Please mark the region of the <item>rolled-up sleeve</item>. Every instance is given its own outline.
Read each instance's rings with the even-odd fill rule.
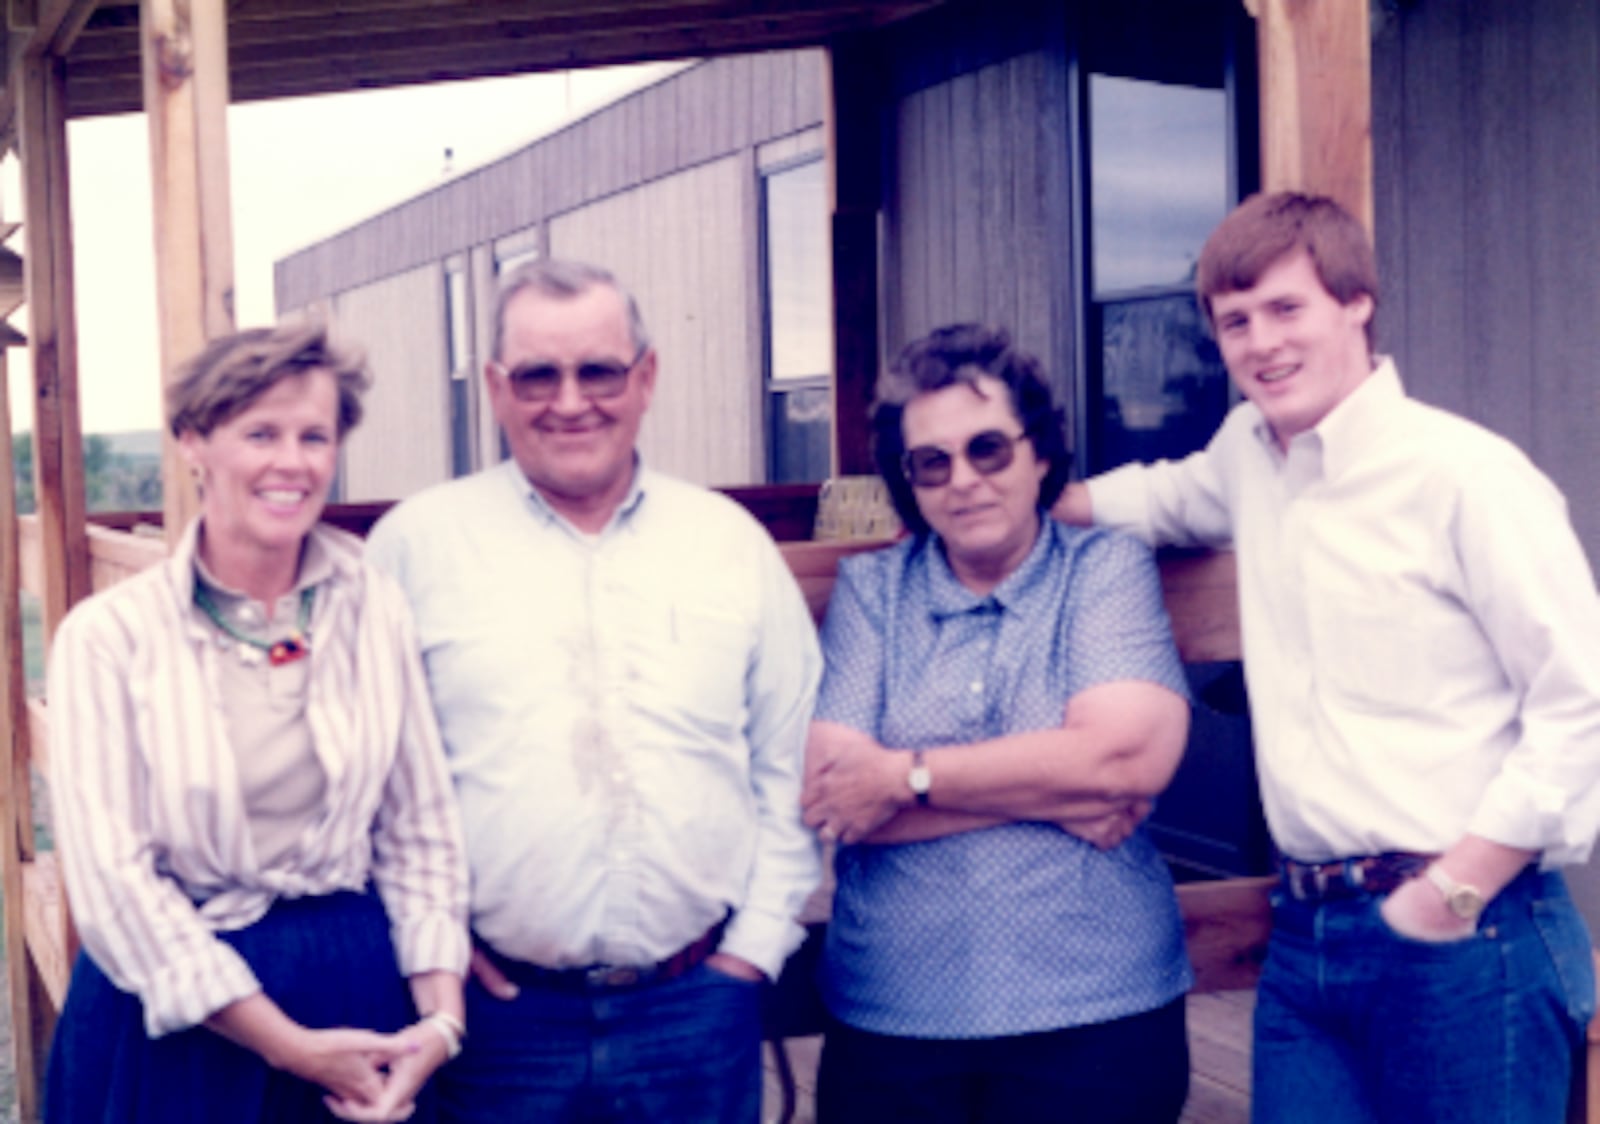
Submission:
[[[1556,488],[1518,458],[1511,464],[1485,465],[1462,494],[1455,534],[1473,609],[1521,703],[1518,713],[1519,737],[1483,794],[1469,824],[1470,832],[1504,845],[1542,852],[1543,866],[1553,867],[1585,861],[1600,827],[1600,603],[1590,568]]]
[[[392,622],[390,651],[374,655],[398,662],[400,725],[397,753],[385,785],[374,829],[373,876],[390,918],[399,968],[407,976],[438,969],[464,974],[471,951],[467,928],[469,878],[458,810],[409,611],[397,586],[387,577],[373,573],[373,593]]]
[[[148,792],[154,782],[133,721],[128,652],[134,622],[91,602],[67,618],[53,640],[48,677],[53,822],[70,905],[85,950],[114,983],[142,1000],[147,1034],[155,1037],[197,1025],[220,1009],[261,989],[243,958],[215,935],[177,884],[155,869],[159,848],[150,822]]]

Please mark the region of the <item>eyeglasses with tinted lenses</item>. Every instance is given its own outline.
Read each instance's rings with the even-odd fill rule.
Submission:
[[[998,430],[986,430],[975,435],[968,441],[963,456],[979,474],[992,475],[1007,469],[1013,461],[1016,442],[1027,438],[1027,434],[1008,435]],[[903,470],[909,482],[915,487],[932,488],[947,484],[952,477],[955,454],[936,446],[928,445],[907,450],[902,459]]]
[[[572,370],[580,395],[590,399],[607,399],[616,397],[625,391],[630,373],[642,357],[642,351],[630,364],[615,360],[586,360],[574,366],[566,366],[550,362],[527,363],[508,369],[502,366],[501,371],[516,399],[525,402],[546,402],[558,397],[565,371]]]

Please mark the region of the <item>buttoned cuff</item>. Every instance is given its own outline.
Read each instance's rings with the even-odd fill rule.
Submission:
[[[1468,824],[1468,833],[1501,845],[1540,853],[1539,867],[1546,870],[1583,863],[1593,847],[1593,830],[1580,830],[1581,825],[1573,823],[1568,811],[1569,797],[1551,787],[1503,773],[1491,782]]]
[[[400,973],[407,977],[431,971],[446,971],[465,976],[470,958],[470,939],[464,925],[444,913],[432,913],[394,925],[393,936]]]
[[[202,1023],[212,1015],[233,1003],[260,992],[263,988],[244,959],[230,946],[219,940],[212,940],[203,953],[163,966],[151,975],[138,993],[143,1006],[146,1032],[151,1039],[189,1029]]]
[[[747,908],[736,913],[728,925],[718,950],[746,961],[761,969],[770,979],[776,981],[788,957],[799,947],[805,936],[805,929],[792,919],[773,915]]]

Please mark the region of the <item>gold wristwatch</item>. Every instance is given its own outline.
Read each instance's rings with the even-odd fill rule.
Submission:
[[[1424,872],[1425,878],[1441,892],[1449,909],[1461,920],[1475,922],[1486,908],[1487,900],[1481,890],[1474,886],[1456,881],[1436,862],[1429,865]]]

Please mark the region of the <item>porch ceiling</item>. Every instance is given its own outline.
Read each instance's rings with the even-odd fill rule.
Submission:
[[[228,0],[231,101],[235,102],[536,71],[816,45],[839,33],[883,25],[935,5],[939,0]],[[6,87],[24,53],[59,55],[64,60],[67,114],[78,117],[142,109],[138,3],[109,0],[7,0]]]

